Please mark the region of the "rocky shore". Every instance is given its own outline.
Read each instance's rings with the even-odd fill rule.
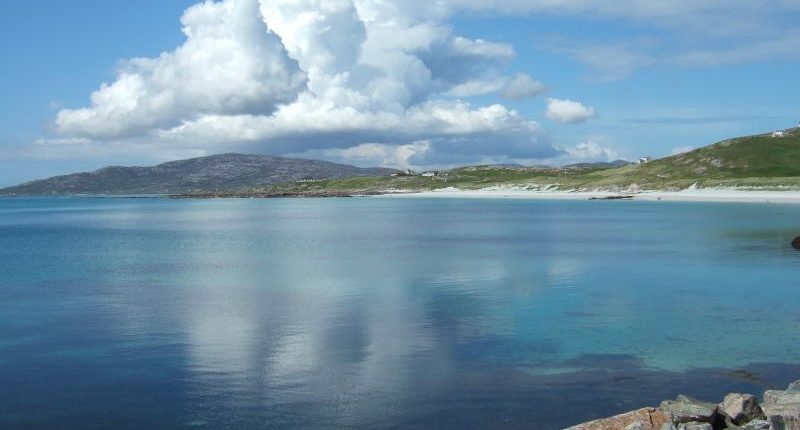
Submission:
[[[607,418],[595,420],[571,427],[565,430],[756,430],[800,430],[800,381],[795,381],[785,390],[767,390],[763,396],[763,402],[759,403],[758,398],[752,394],[730,393],[719,403],[708,403],[682,394],[674,400],[662,401],[658,408],[648,407]]]

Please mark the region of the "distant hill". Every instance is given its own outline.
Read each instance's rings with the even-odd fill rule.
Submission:
[[[29,182],[0,190],[0,194],[35,195],[92,194],[161,194],[268,187],[278,184],[307,180],[330,179],[371,176],[386,176],[396,170],[381,168],[362,168],[323,161],[256,155],[234,154],[223,154],[170,162],[148,167],[125,167],[117,166],[107,167],[91,172],[77,173]]]
[[[640,164],[633,164],[622,161],[603,163],[583,163],[559,167],[482,165],[456,168],[435,177],[422,176],[358,178],[283,185],[256,190],[250,194],[263,197],[291,195],[306,196],[380,194],[388,190],[423,191],[441,188],[478,189],[490,187],[506,187],[531,190],[604,190],[624,192],[635,190],[679,190],[695,185],[699,187],[731,187],[761,189],[800,189],[800,129],[789,129],[774,137],[772,133],[730,139],[696,150]]]

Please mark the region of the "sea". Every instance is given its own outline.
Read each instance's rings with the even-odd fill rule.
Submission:
[[[682,393],[717,403],[729,391],[760,393],[800,378],[800,253],[789,245],[800,232],[800,205],[722,203],[386,197],[310,199],[18,198],[0,199],[0,429],[110,429],[557,429],[649,405]]]

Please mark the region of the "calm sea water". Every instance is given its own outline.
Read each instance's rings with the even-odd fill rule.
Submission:
[[[800,206],[728,204],[394,198],[169,201],[160,199],[15,199],[0,199],[0,429],[162,429],[519,428],[552,429],[654,403],[683,391],[715,401],[731,390],[756,392],[800,378],[800,254],[788,244],[800,231]]]

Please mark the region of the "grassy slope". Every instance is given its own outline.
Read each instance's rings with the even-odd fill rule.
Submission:
[[[724,141],[686,153],[660,159],[641,166],[628,166],[603,172],[595,178],[601,182],[606,181],[622,183],[628,181],[647,188],[680,188],[696,183],[700,186],[734,185],[753,186],[763,185],[769,187],[783,184],[792,186],[800,184],[800,130],[795,129],[783,137],[773,137],[769,134],[743,137]]]
[[[583,189],[614,189],[622,191],[634,185],[642,189],[683,189],[695,184],[701,187],[728,186],[779,189],[787,187],[800,188],[800,129],[794,129],[784,137],[774,138],[769,135],[759,135],[732,139],[686,153],[661,159],[642,165],[629,165],[617,168],[609,167],[572,168],[476,166],[453,169],[444,177],[366,177],[284,184],[266,189],[255,189],[246,191],[254,194],[261,193],[319,194],[334,192],[346,194],[367,194],[393,190],[419,191],[450,187],[465,189],[477,189],[495,186],[516,186],[534,189],[555,188],[562,190]]]

